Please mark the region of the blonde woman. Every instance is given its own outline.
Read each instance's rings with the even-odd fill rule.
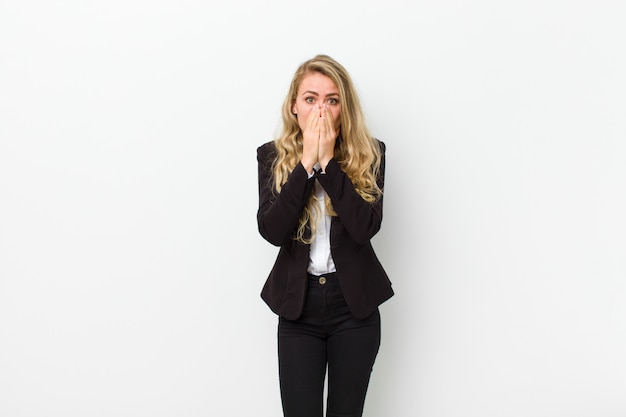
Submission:
[[[323,387],[328,368],[327,416],[361,416],[371,372],[380,345],[380,319],[378,306],[393,295],[390,282],[369,241],[381,227],[385,160],[385,145],[368,134],[357,94],[347,71],[331,57],[319,55],[301,64],[295,73],[282,109],[283,129],[278,138],[259,147],[257,151],[259,175],[259,206],[257,218],[260,233],[268,242],[280,247],[279,254],[262,291],[262,298],[279,317],[278,334],[279,372],[284,417],[321,417],[323,412]]]

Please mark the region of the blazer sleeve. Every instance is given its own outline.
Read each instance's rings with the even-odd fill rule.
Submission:
[[[274,190],[272,169],[272,165],[276,152],[273,142],[269,142],[257,149],[258,170],[259,206],[257,213],[257,220],[259,231],[263,238],[275,246],[281,246],[291,239],[294,231],[297,227],[301,214],[304,209],[314,185],[314,178],[309,178],[308,174],[302,164],[298,163],[288,177],[279,194]]]
[[[356,243],[363,244],[367,242],[380,230],[383,214],[383,200],[382,196],[373,203],[366,202],[356,191],[352,182],[346,173],[342,171],[337,160],[333,157],[326,166],[325,173],[317,176],[318,180],[331,199],[333,208],[350,236]],[[381,149],[381,160],[377,183],[381,190],[384,188],[385,154],[386,147],[383,142],[378,141]]]

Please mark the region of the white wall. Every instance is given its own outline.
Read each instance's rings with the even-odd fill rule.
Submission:
[[[216,3],[186,0],[8,1],[0,2],[0,415],[8,417],[90,416],[279,416],[280,412],[275,346],[276,319],[257,295],[277,252],[256,231],[256,147],[273,137],[279,126],[279,108],[296,65],[319,52],[332,55],[347,67],[358,86],[372,131],[389,146],[384,224],[374,244],[398,295],[382,306],[383,341],[368,395],[365,416],[490,417],[622,417],[626,415],[626,83],[626,8],[622,1],[376,1],[258,2],[253,0]]]

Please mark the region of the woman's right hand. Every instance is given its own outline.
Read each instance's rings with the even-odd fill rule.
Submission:
[[[301,162],[306,171],[310,174],[312,174],[314,165],[318,162],[319,146],[320,130],[319,125],[322,121],[320,120],[321,114],[321,109],[317,106],[315,106],[308,115],[305,127],[302,132],[303,138],[303,149]]]

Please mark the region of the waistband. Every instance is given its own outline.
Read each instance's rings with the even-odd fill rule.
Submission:
[[[336,271],[331,273],[328,273],[320,275],[307,274],[308,276],[308,281],[309,285],[337,285],[338,283]]]

